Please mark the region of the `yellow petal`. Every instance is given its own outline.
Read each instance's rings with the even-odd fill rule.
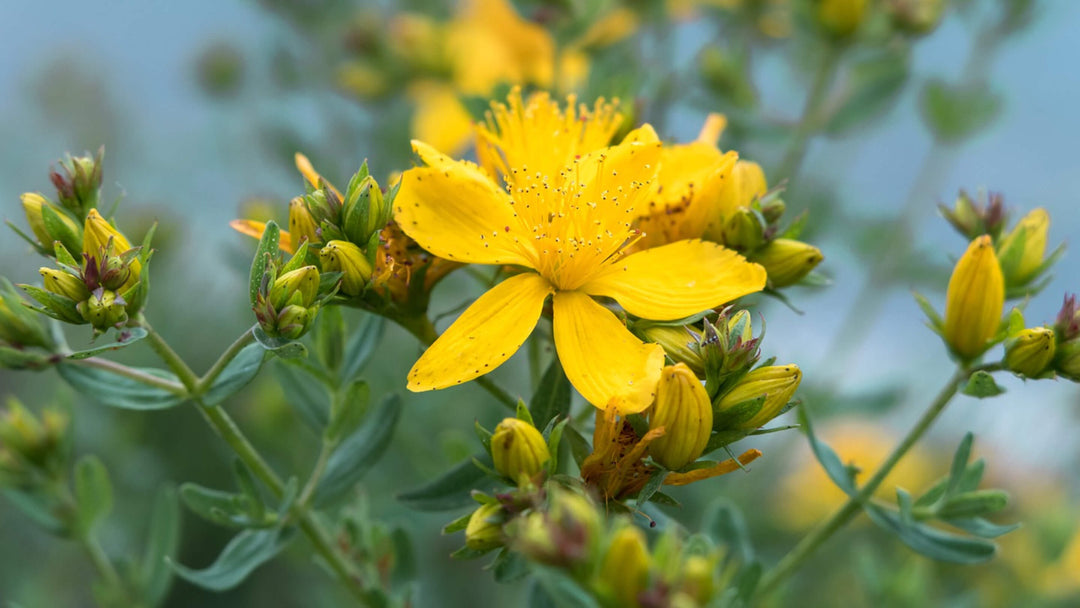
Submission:
[[[707,213],[708,221],[705,233],[708,238],[719,241],[720,235],[719,230],[724,218],[740,208],[749,206],[755,198],[764,196],[768,191],[767,181],[762,168],[755,162],[740,159],[734,166],[726,179],[706,187],[701,194],[702,203],[710,209]]]
[[[410,90],[409,94],[416,104],[410,127],[413,136],[417,139],[430,143],[433,148],[457,154],[465,151],[471,141],[473,130],[473,118],[461,103],[457,94],[451,86],[425,83]]]
[[[440,257],[460,262],[487,264],[513,264],[533,267],[535,254],[528,236],[523,236],[521,225],[507,195],[475,165],[465,162],[453,161],[420,142],[414,142],[414,149],[429,166],[410,169],[402,175],[400,189],[394,203],[394,219],[403,230],[426,250]]]
[[[748,262],[737,253],[713,243],[696,240],[685,240],[660,247],[640,251],[608,266],[583,286],[582,290],[589,294],[614,298],[627,312],[640,317],[653,320],[676,320],[720,305],[742,296],[759,291],[765,286],[766,272],[761,266]]]
[[[488,291],[472,304],[423,354],[408,374],[408,390],[415,391],[440,389],[460,384],[492,371],[513,355],[533,330],[541,313],[544,301],[553,288],[536,273],[524,273],[509,278]]]
[[[620,414],[635,413],[645,409],[652,403],[664,360],[663,348],[654,344],[644,344],[634,337],[612,313],[583,293],[575,291],[556,292],[554,299],[553,330],[557,353],[571,383],[594,406],[602,408],[615,400]]]
[[[260,240],[265,230],[266,223],[253,220],[239,219],[230,221],[229,226],[240,233]],[[291,253],[295,253],[290,234],[288,231],[281,230],[279,234],[279,249]]]

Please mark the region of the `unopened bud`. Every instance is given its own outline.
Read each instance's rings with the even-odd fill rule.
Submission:
[[[989,236],[984,235],[973,240],[957,264],[948,285],[943,333],[945,340],[955,353],[963,359],[973,359],[986,349],[989,341],[998,331],[1004,304],[1004,279]]]
[[[761,201],[761,213],[767,224],[773,224],[779,221],[786,210],[786,205],[782,199],[769,197],[770,200]]]
[[[92,325],[97,331],[104,331],[112,327],[119,327],[128,321],[125,301],[113,291],[100,288],[91,293],[88,299],[77,304],[77,309],[84,320]]]
[[[888,0],[884,6],[896,28],[901,31],[916,36],[921,36],[929,33],[935,29],[939,23],[945,7],[945,0]]]
[[[694,605],[701,606],[707,605],[714,595],[716,584],[714,572],[716,568],[715,561],[700,555],[691,555],[686,558],[681,570],[680,591],[694,600]]]
[[[600,569],[600,580],[603,586],[607,588],[620,606],[640,606],[638,596],[648,587],[650,566],[650,558],[643,533],[638,529],[630,525],[625,525],[614,532]]]
[[[297,197],[290,200],[289,211],[289,228],[290,236],[294,245],[299,245],[301,239],[306,238],[309,243],[318,243],[322,240],[319,235],[318,230],[318,225],[308,208],[302,197]]]
[[[372,266],[361,249],[356,245],[348,241],[332,240],[320,252],[323,272],[343,272],[341,291],[345,294],[351,296],[357,296],[361,294],[372,274]]]
[[[39,193],[26,193],[21,196],[21,200],[28,224],[42,249],[49,254],[53,253],[55,241],[59,241],[70,250],[78,251],[80,242],[80,229],[77,223],[73,220],[63,211],[53,205]]]
[[[42,276],[45,289],[52,293],[65,297],[75,302],[82,302],[91,296],[83,281],[69,272],[52,268],[42,267],[38,270]]]
[[[1080,336],[1080,304],[1079,306],[1076,294],[1066,294],[1063,301],[1063,304],[1057,315],[1054,328],[1058,335],[1059,341],[1070,341]]]
[[[650,455],[663,466],[671,470],[678,470],[697,459],[702,453],[711,435],[713,416],[711,400],[696,375],[685,365],[681,363],[663,368],[657,388],[656,397],[649,414],[649,425],[651,429],[664,428],[664,435],[653,441],[649,447]]]
[[[766,224],[760,213],[748,207],[741,207],[726,217],[721,232],[721,241],[725,246],[740,251],[750,251],[759,247],[764,243]]]
[[[837,38],[844,38],[853,34],[859,27],[863,21],[866,13],[867,0],[819,0],[816,12],[817,22],[825,31]]]
[[[282,309],[277,318],[276,333],[282,337],[289,339],[297,339],[305,334],[310,327],[311,323],[314,319],[317,307],[307,307],[296,305],[290,305]]]
[[[0,276],[0,341],[18,348],[29,347],[40,347],[52,350],[54,344],[45,327],[41,324],[38,313],[26,307],[22,299],[11,283],[6,279]]]
[[[105,257],[119,256],[133,248],[130,243],[122,234],[100,215],[96,209],[90,209],[84,227],[82,251],[88,258],[93,258],[99,265]],[[138,280],[141,269],[141,264],[136,258],[126,262],[130,272],[124,282],[124,286],[129,286]]]
[[[797,365],[786,365],[762,367],[749,372],[727,393],[722,397],[716,407],[716,415],[720,420],[721,427],[726,430],[742,430],[749,431],[759,428],[780,414],[793,396],[801,380],[801,371]]]
[[[69,425],[66,415],[48,408],[44,411],[45,423],[39,420],[15,398],[9,398],[6,410],[0,418],[0,442],[20,458],[38,467],[45,466],[62,442],[62,437]]]
[[[279,310],[290,305],[297,305],[309,308],[317,298],[320,281],[318,269],[314,266],[306,266],[285,273],[276,279],[269,293],[269,300],[274,307]]]
[[[1036,277],[1043,262],[1047,243],[1047,236],[1050,220],[1045,209],[1037,208],[1021,219],[1012,231],[1001,240],[998,249],[998,257],[1006,284],[1010,287],[1019,287],[1027,284]]]
[[[518,483],[534,478],[543,470],[543,466],[550,458],[549,449],[541,433],[530,423],[514,418],[506,418],[496,427],[491,439],[491,451],[496,471]]]
[[[1046,328],[1040,327],[1025,329],[1007,340],[1005,344],[1005,365],[1011,371],[1029,377],[1037,377],[1047,369],[1054,357],[1056,350],[1056,338],[1053,330]]]
[[[53,170],[50,174],[50,178],[58,193],[58,197],[61,205],[73,212],[77,217],[83,217],[93,208],[97,206],[101,186],[103,179],[103,172],[102,168],[104,148],[101,148],[95,156],[70,157],[60,162],[63,173]]]
[[[349,240],[356,243],[367,243],[374,234],[385,226],[390,218],[390,208],[385,202],[382,192],[374,178],[368,176],[356,187],[355,192],[350,192],[348,200],[344,203],[342,211],[342,228],[344,233]]]
[[[663,348],[668,357],[678,363],[684,363],[697,374],[704,374],[705,362],[698,348],[699,339],[687,327],[659,326],[650,326],[642,332],[646,342],[658,343]]]
[[[766,270],[769,282],[775,288],[785,287],[796,283],[808,275],[823,259],[822,252],[816,247],[800,241],[789,239],[780,238],[772,241],[760,250],[750,255],[750,260],[762,265]]]
[[[485,551],[497,548],[504,545],[505,539],[502,528],[506,516],[502,506],[498,503],[488,503],[482,505],[471,515],[465,531],[467,547],[476,551]]]
[[[740,159],[736,163],[727,179],[723,180],[720,188],[714,193],[704,194],[703,202],[714,210],[714,216],[707,221],[704,237],[709,240],[733,246],[725,241],[725,230],[729,229],[727,225],[731,217],[741,210],[749,210],[755,200],[765,196],[769,190],[763,169],[757,163]],[[756,233],[754,228],[751,232],[751,236]],[[758,222],[764,221],[763,216]],[[759,240],[754,246],[760,245]]]
[[[1058,352],[1055,363],[1055,370],[1064,377],[1075,382],[1080,382],[1080,341],[1074,340],[1069,342],[1059,345]]]
[[[731,346],[735,346],[737,342],[747,343],[753,339],[753,332],[752,319],[748,310],[739,310],[727,320],[728,337],[728,341]]]

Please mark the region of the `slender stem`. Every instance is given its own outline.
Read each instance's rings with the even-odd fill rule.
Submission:
[[[319,455],[307,482],[301,492],[297,500],[298,505],[305,509],[309,504],[324,472],[330,456],[336,446],[336,442],[329,442],[324,439],[320,451]]]
[[[254,341],[254,333],[255,325],[234,341],[203,376],[199,380],[198,384],[199,392],[205,392],[213,383],[224,370],[231,361],[238,355],[241,350]]]
[[[91,533],[82,534],[79,540],[89,557],[94,566],[109,587],[115,589],[122,589],[123,585],[122,581],[114,566],[95,537]]]
[[[71,361],[76,364],[108,371],[117,375],[129,378],[143,384],[162,389],[177,395],[186,395],[186,389],[177,383],[148,373],[107,359],[96,357],[89,357],[85,359]]]
[[[201,382],[186,364],[144,318],[140,318],[140,323],[147,331],[151,344],[162,359],[177,375],[188,390],[188,394],[208,423],[258,479],[264,483],[274,496],[280,498],[284,490],[284,484],[281,479],[246,437],[225,410],[219,406],[207,406],[201,400],[199,391]],[[339,551],[314,513],[306,504],[295,503],[292,510],[301,529],[308,538],[315,550],[331,568],[354,597],[364,606],[368,603],[366,588],[361,577],[355,570],[348,557]],[[244,347],[243,336],[229,348],[237,352]]]
[[[432,345],[439,336],[431,321],[425,316],[404,318],[394,318],[396,322],[411,333],[426,346]],[[509,392],[499,386],[492,380],[486,376],[480,376],[473,381],[512,411],[516,411],[518,399]]]
[[[839,59],[842,53],[842,47],[835,44],[829,44],[824,51],[810,87],[802,114],[796,126],[794,137],[790,143],[775,175],[780,179],[786,179],[789,183],[794,180],[806,155],[811,137],[817,133],[821,127],[820,114],[821,108],[827,98],[840,64]]]
[[[797,569],[818,548],[862,510],[863,506],[880,486],[896,465],[932,425],[950,402],[971,372],[962,368],[952,376],[914,426],[904,437],[864,486],[831,516],[818,525],[778,562],[775,567],[764,575],[758,588],[761,595],[775,591],[779,584]],[[991,371],[998,368],[997,364],[978,368],[984,371]]]

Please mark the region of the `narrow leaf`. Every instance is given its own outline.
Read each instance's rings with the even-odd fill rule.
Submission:
[[[201,570],[196,570],[169,560],[170,565],[180,577],[201,588],[217,592],[221,592],[234,588],[246,579],[254,570],[274,557],[284,549],[293,536],[290,531],[274,530],[242,531],[231,540],[211,566]]]
[[[401,413],[401,401],[398,395],[390,395],[368,414],[364,424],[356,431],[344,440],[331,456],[328,461],[325,473],[316,491],[316,504],[324,505],[343,498],[377,461],[389,445]]]

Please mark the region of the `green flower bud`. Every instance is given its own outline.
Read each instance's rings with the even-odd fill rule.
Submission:
[[[90,292],[81,278],[63,270],[41,267],[39,271],[43,278],[45,289],[53,293],[67,298],[75,302],[81,302],[90,297]]]
[[[103,176],[102,168],[104,151],[102,146],[95,156],[69,157],[59,163],[64,174],[54,170],[50,174],[50,179],[57,190],[60,204],[71,211],[78,217],[84,217],[98,203]]]
[[[648,587],[651,562],[644,536],[639,529],[630,525],[625,525],[614,532],[600,569],[599,578],[600,585],[612,595],[620,606],[640,606],[638,597]]]
[[[281,309],[289,305],[297,305],[305,307],[311,307],[317,297],[320,280],[318,269],[314,266],[305,266],[286,273],[276,279],[269,293],[269,302],[277,309]]]
[[[828,33],[837,38],[845,38],[853,34],[859,27],[865,18],[868,0],[818,0],[817,4],[816,17],[818,24]]]
[[[764,247],[748,256],[751,261],[759,263],[766,269],[769,282],[772,286],[778,288],[788,286],[798,282],[810,273],[823,259],[823,255],[819,249],[811,245],[795,240],[782,238],[773,240]]]
[[[309,243],[320,243],[322,240],[318,232],[318,224],[309,210],[307,205],[302,197],[297,197],[290,200],[289,211],[289,230],[293,245],[298,246],[302,238],[307,238]]]
[[[386,204],[381,190],[375,179],[368,175],[354,190],[349,192],[349,197],[343,205],[342,212],[342,226],[345,236],[354,243],[367,243],[375,233],[385,227],[390,218],[391,208]]]
[[[747,207],[739,207],[724,219],[724,223],[721,232],[722,243],[727,247],[740,251],[751,251],[759,247],[764,243],[766,225],[764,219],[760,213]]]
[[[320,252],[323,272],[343,272],[341,292],[350,296],[357,296],[362,293],[373,272],[372,266],[361,249],[356,245],[346,241],[332,240]]]
[[[550,458],[549,449],[541,433],[530,423],[514,418],[506,418],[496,427],[491,439],[490,446],[495,469],[501,474],[520,484],[535,477],[543,470],[543,466]]]
[[[282,337],[289,339],[297,339],[306,333],[315,317],[317,311],[317,307],[306,307],[298,305],[287,305],[279,314],[277,318],[276,333]]]
[[[26,307],[23,300],[12,284],[6,279],[0,276],[0,341],[20,349],[26,347],[40,347],[51,351],[55,346],[46,328],[41,324],[38,313]]]
[[[988,343],[998,331],[1004,306],[1004,279],[989,236],[985,235],[974,239],[957,264],[948,284],[943,334],[947,343],[956,354],[965,359],[972,359],[986,350]]]
[[[1047,369],[1054,357],[1056,350],[1056,338],[1053,330],[1046,328],[1041,327],[1025,329],[1007,340],[1005,344],[1005,363],[1007,368],[1015,373],[1030,377],[1037,377]]]
[[[725,430],[753,430],[759,428],[777,416],[792,398],[801,380],[801,371],[797,365],[788,365],[763,367],[750,371],[727,393],[720,400],[716,407],[716,415],[720,420],[721,428]]]
[[[1075,340],[1059,345],[1058,352],[1055,363],[1055,368],[1058,373],[1066,378],[1075,382],[1080,382],[1080,341]]]
[[[126,302],[113,291],[100,288],[91,293],[88,299],[77,304],[77,309],[84,320],[92,325],[97,331],[105,331],[112,327],[119,327],[127,322]]]
[[[888,0],[885,4],[885,8],[896,28],[901,31],[914,36],[921,36],[929,33],[935,29],[939,23],[946,4],[945,0]]]
[[[13,397],[8,400],[7,409],[0,418],[0,442],[16,456],[38,467],[44,467],[56,456],[63,443],[63,437],[69,426],[69,418],[58,410],[46,409],[44,413],[44,424],[17,400]]]
[[[728,343],[733,346],[738,342],[747,343],[753,339],[753,333],[752,319],[750,313],[746,310],[739,310],[727,320],[728,338]]]
[[[670,358],[678,363],[683,363],[697,374],[704,374],[705,362],[698,348],[699,340],[687,327],[657,326],[650,326],[642,332],[645,341],[659,344]]]
[[[1050,220],[1045,209],[1037,208],[1021,219],[1011,232],[1001,239],[997,254],[1007,287],[1020,287],[1027,284],[1036,277],[1044,259],[1047,243],[1047,237]]]
[[[77,223],[68,216],[65,212],[54,206],[39,193],[23,193],[21,200],[27,221],[42,250],[49,255],[53,254],[55,240],[59,241],[66,247],[72,250],[78,250],[80,241],[80,229]]]
[[[664,367],[657,387],[656,397],[649,414],[649,425],[651,429],[664,428],[664,435],[652,442],[649,447],[649,453],[655,460],[668,469],[678,470],[697,459],[702,453],[711,436],[713,418],[712,405],[708,395],[698,378],[685,364]]]
[[[505,518],[505,512],[500,503],[488,503],[482,505],[471,515],[465,531],[467,547],[476,551],[488,551],[502,546],[505,540],[502,528]]]
[[[939,204],[939,211],[943,216],[961,235],[970,240],[986,233],[995,238],[1001,232],[1006,218],[1002,196],[995,194],[990,194],[984,202],[980,203],[971,198],[966,192],[961,191],[952,210]]]

